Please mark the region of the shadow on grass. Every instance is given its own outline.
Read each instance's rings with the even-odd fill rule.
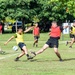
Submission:
[[[29,61],[32,62],[50,62],[52,60],[46,60],[48,59],[45,60],[33,59]]]
[[[0,51],[0,55],[7,55],[11,53],[1,52]]]
[[[32,59],[30,60],[24,60],[21,62],[47,62],[56,61],[60,61],[58,60],[54,60],[42,59]],[[75,58],[69,58],[67,59],[63,59],[63,63],[65,61],[68,61],[75,60]]]
[[[63,61],[68,61],[75,60],[75,58],[70,58],[66,59],[63,59]]]

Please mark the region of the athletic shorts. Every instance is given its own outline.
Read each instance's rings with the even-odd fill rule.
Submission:
[[[50,37],[46,43],[48,45],[49,45],[50,48],[55,48],[53,47],[58,48],[59,44],[59,39],[57,38]]]
[[[19,43],[18,45],[22,51],[23,49],[22,48],[27,45],[23,43]]]
[[[39,38],[39,36],[33,36],[35,37],[33,38],[38,40]]]
[[[71,34],[70,33],[70,38],[75,38],[75,35]]]

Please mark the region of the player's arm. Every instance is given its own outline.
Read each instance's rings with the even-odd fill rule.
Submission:
[[[7,40],[4,44],[5,45],[7,45],[11,40],[15,38],[15,36],[13,36]]]
[[[67,26],[63,26],[63,29],[65,29],[69,27],[68,24]]]
[[[34,28],[34,26],[33,26],[31,27],[29,27],[26,31],[25,29],[24,33],[30,32],[29,31]]]
[[[50,35],[51,29],[50,27],[48,35]]]

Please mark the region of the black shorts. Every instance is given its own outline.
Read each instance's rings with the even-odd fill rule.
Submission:
[[[34,36],[35,41],[37,39],[38,41],[39,37],[40,36]]]
[[[70,33],[70,38],[75,38],[75,35],[71,34]]]
[[[55,48],[53,47],[58,48],[59,44],[59,39],[57,38],[50,37],[46,43],[48,45],[49,45],[50,48]]]
[[[23,44],[25,43],[19,43],[18,46],[19,46],[22,51],[23,49],[22,48],[27,45]]]

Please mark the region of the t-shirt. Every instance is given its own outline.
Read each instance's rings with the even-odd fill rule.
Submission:
[[[39,27],[35,27],[33,30],[34,37],[35,36],[39,36],[40,32]]]
[[[24,38],[22,37],[24,37],[22,32],[22,34],[16,33],[14,36],[16,39],[17,44],[22,43],[24,43]]]
[[[63,31],[64,28],[63,28],[63,26],[59,26],[55,28],[55,31],[53,27],[53,30],[50,32],[50,37],[58,39],[60,38],[61,32]],[[60,30],[56,30],[56,28],[60,29]],[[59,27],[59,28],[58,27]]]
[[[69,29],[72,30],[74,26]]]

